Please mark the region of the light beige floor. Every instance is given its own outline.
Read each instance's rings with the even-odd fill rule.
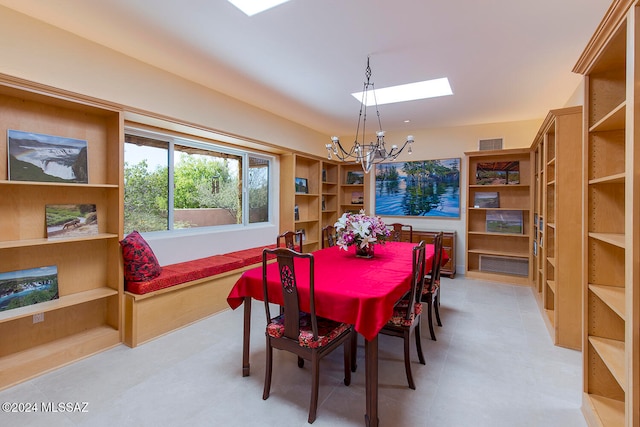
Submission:
[[[380,426],[503,427],[580,427],[587,426],[580,411],[581,387],[581,353],[553,346],[530,288],[468,280],[460,276],[453,280],[443,278],[441,314],[444,326],[436,330],[438,341],[430,341],[424,318],[422,334],[427,365],[419,365],[413,348],[413,372],[418,390],[408,390],[403,365],[401,339],[390,337],[380,337]],[[266,402],[261,399],[264,369],[264,310],[261,302],[254,304],[250,378],[241,376],[242,309],[227,311],[134,349],[123,345],[0,392],[0,402],[73,402],[87,402],[86,413],[0,413],[0,426],[255,426],[306,426],[310,394],[310,375],[308,367],[297,369],[296,359],[289,354],[276,351],[271,396]],[[313,426],[363,426],[365,408],[363,343],[360,337],[358,368],[349,387],[342,384],[342,351],[338,351],[322,362],[318,417]]]

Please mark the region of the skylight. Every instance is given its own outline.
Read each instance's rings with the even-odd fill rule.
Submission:
[[[227,0],[243,12],[248,16],[252,16],[279,5],[287,2],[290,0]]]
[[[365,101],[367,106],[375,105],[376,101],[378,105],[422,99],[451,95],[453,94],[447,77],[436,79],[413,83],[394,86],[385,88],[375,89],[375,98],[369,95]],[[363,92],[351,93],[358,101],[362,101]]]

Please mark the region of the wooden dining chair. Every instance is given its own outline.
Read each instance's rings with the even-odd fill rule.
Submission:
[[[278,247],[285,247],[294,250],[298,252],[302,252],[302,231],[287,231],[277,236],[276,245]],[[281,245],[284,243],[284,246]]]
[[[420,323],[422,308],[421,298],[425,274],[425,242],[421,241],[418,245],[413,248],[412,261],[412,281],[410,290],[394,307],[393,314],[391,318],[380,331],[381,334],[404,338],[404,356],[405,368],[408,384],[411,389],[415,389],[415,384],[412,375],[410,357],[410,341],[411,333],[414,332],[418,356],[420,363],[424,365],[425,361],[422,350],[420,335]]]
[[[398,242],[405,241],[412,242],[413,238],[413,231],[412,226],[408,224],[397,223],[389,224],[391,234],[388,240]],[[403,241],[403,235],[404,233],[408,234],[408,240],[404,239]]]
[[[298,356],[298,366],[303,368],[305,359],[311,361],[312,387],[308,422],[313,423],[316,418],[319,384],[319,361],[342,344],[344,348],[344,384],[348,386],[351,380],[351,348],[355,333],[353,327],[350,325],[322,318],[316,315],[316,308],[314,284],[314,254],[302,254],[287,248],[265,249],[263,251],[262,263],[263,291],[267,323],[266,332],[266,364],[263,400],[269,398],[272,374],[273,348],[288,351]],[[270,295],[267,283],[267,261],[275,256],[280,280],[284,312],[272,319],[270,311]],[[310,309],[308,313],[300,311],[300,296],[298,286],[298,281],[309,284],[308,296]],[[308,266],[309,278],[298,277],[295,268],[305,262]]]
[[[326,225],[322,230],[322,241],[321,248],[330,247],[335,246],[337,239],[335,228],[333,225]]]
[[[431,270],[425,277],[421,301],[427,304],[427,318],[431,339],[436,341],[436,337],[433,325],[433,313],[435,313],[438,326],[442,326],[439,313],[440,275],[443,253],[443,232],[438,232],[434,238],[434,255]]]

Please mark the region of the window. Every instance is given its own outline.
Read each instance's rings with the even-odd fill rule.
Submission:
[[[234,150],[208,143],[161,135],[138,134],[130,131],[125,135],[124,154],[125,165],[124,226],[125,234],[133,230],[144,232],[235,225],[244,225],[269,221],[270,167],[272,161],[269,157]]]

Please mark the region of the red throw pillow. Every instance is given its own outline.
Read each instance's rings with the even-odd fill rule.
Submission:
[[[122,250],[124,265],[124,276],[126,281],[135,281],[133,282],[147,281],[156,278],[161,272],[161,268],[151,248],[141,235],[137,231],[133,231],[123,239],[120,243]]]

